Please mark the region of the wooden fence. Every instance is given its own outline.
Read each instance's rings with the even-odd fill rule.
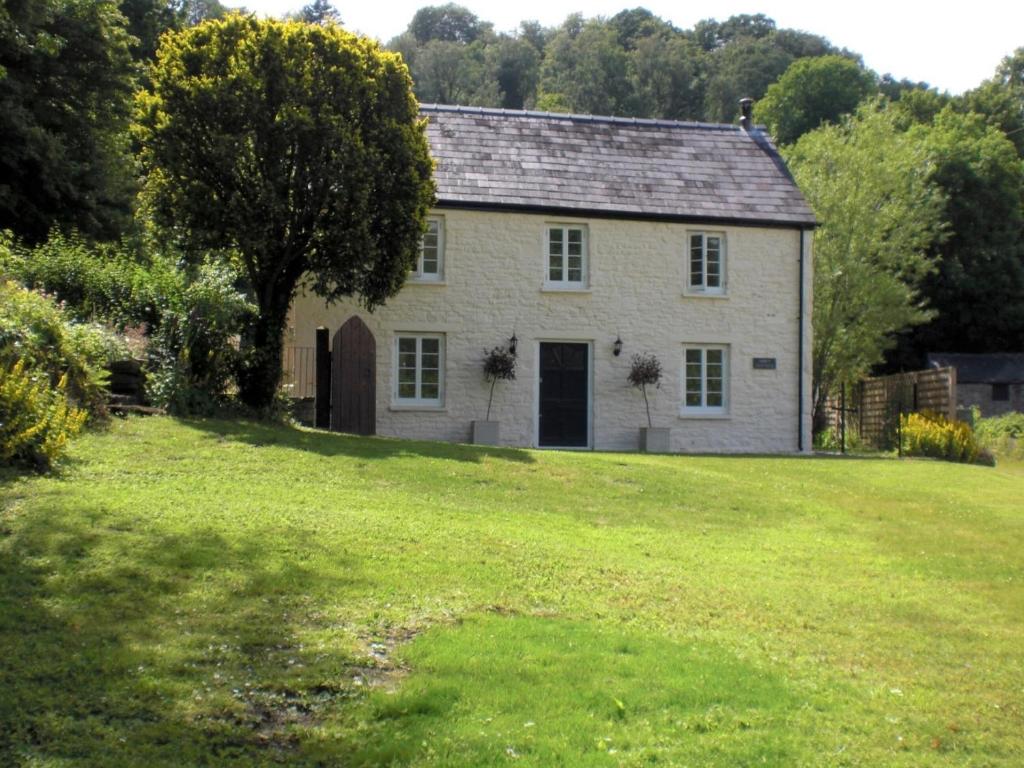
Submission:
[[[862,442],[879,449],[887,450],[895,447],[900,414],[929,410],[942,414],[951,419],[956,418],[956,370],[952,368],[938,368],[871,378],[864,380],[841,400],[837,398],[828,404],[829,426],[838,435],[845,430],[856,429]],[[845,426],[840,422],[845,417]]]
[[[284,348],[282,387],[289,397],[295,399],[312,398],[315,393],[314,347],[288,346]]]

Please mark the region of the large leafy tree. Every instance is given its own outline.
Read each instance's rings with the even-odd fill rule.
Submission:
[[[482,22],[471,10],[453,3],[444,5],[423,7],[416,12],[409,26],[409,31],[420,44],[432,41],[442,41],[468,44],[491,32],[492,26],[489,22]]]
[[[0,4],[0,229],[9,229],[28,241],[41,241],[54,226],[75,227],[92,237],[115,237],[128,222],[132,195],[125,140],[135,73],[125,21],[114,0],[10,0]]]
[[[307,4],[299,11],[298,20],[312,24],[343,23],[339,11],[327,0],[313,0],[313,2]]]
[[[469,45],[443,40],[431,40],[417,49],[409,67],[415,74],[416,97],[425,102],[451,104],[472,104],[484,106],[496,106],[499,99],[497,82],[491,75],[486,59],[483,45],[478,42]]]
[[[854,112],[858,104],[876,89],[875,77],[851,59],[836,55],[799,59],[792,63],[780,78],[769,87],[764,97],[758,104],[758,119],[767,125],[776,141],[782,144],[790,144],[804,134],[826,122],[836,123],[841,116]]]
[[[704,113],[705,119],[715,122],[733,122],[739,118],[739,99],[747,97],[759,100],[771,84],[783,74],[795,58],[785,50],[775,45],[773,34],[759,37],[738,37],[716,49],[709,57],[709,76],[706,84]]]
[[[923,294],[937,313],[933,319],[903,335],[898,351],[890,359],[893,367],[920,367],[928,352],[983,352],[1014,351],[1024,348],[1024,165],[1010,139],[981,115],[959,113],[949,105],[929,124],[914,125],[908,132],[918,140],[928,154],[931,181],[945,192],[944,219],[949,223],[949,237],[934,244],[931,250],[938,269],[923,282]]]
[[[255,408],[271,403],[281,374],[282,335],[290,302],[299,280],[328,301],[356,294],[370,310],[398,291],[413,263],[433,192],[429,151],[407,70],[397,55],[382,51],[375,42],[354,36],[333,23],[320,26],[232,15],[165,37],[152,70],[152,88],[139,95],[136,129],[148,178],[147,192],[158,222],[193,248],[216,249],[235,258],[247,278],[258,313],[245,340],[247,349],[239,383],[242,400]]]
[[[984,115],[989,123],[1000,128],[1015,145],[1020,156],[1024,157],[1024,47],[1020,47],[1010,56],[1005,57],[997,69],[994,77],[984,82],[976,89],[965,94],[963,98],[964,105],[968,110]]]
[[[704,80],[708,57],[697,44],[681,35],[669,34],[655,34],[639,39],[631,53],[635,111],[637,116],[682,120],[699,120],[703,118]]]
[[[119,9],[126,19],[128,30],[134,39],[131,48],[134,59],[148,61],[154,59],[160,36],[167,30],[179,28],[182,18],[181,5],[173,0],[120,0]]]
[[[633,115],[632,90],[629,73],[629,57],[625,49],[620,45],[618,32],[614,26],[600,19],[585,21],[578,14],[569,17],[549,42],[542,70],[541,88],[544,93],[560,95],[570,111],[609,115]]]
[[[784,153],[797,181],[822,224],[814,240],[813,375],[816,423],[820,424],[826,399],[840,384],[856,382],[881,360],[886,349],[894,345],[896,332],[929,319],[930,313],[922,306],[917,288],[934,266],[927,250],[941,235],[943,198],[930,178],[927,152],[916,138],[900,129],[892,112],[872,105],[838,125],[829,125],[806,134]]]
[[[525,37],[516,37],[501,35],[486,51],[490,67],[500,95],[500,106],[512,109],[521,109],[532,103],[539,79],[541,54]]]
[[[154,59],[160,38],[165,32],[179,29],[185,26],[193,26],[208,19],[220,18],[228,13],[228,9],[218,0],[120,0],[119,8],[127,21],[127,29],[133,39],[131,46],[132,55],[137,61],[148,63]]]

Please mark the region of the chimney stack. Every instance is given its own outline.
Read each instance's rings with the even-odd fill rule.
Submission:
[[[740,99],[741,116],[740,121],[740,127],[747,131],[753,129],[752,112],[753,99],[748,97]]]

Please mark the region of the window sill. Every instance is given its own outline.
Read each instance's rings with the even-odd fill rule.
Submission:
[[[678,414],[678,418],[682,420],[730,420],[731,414],[727,412],[716,412],[687,411],[683,411]]]
[[[436,280],[417,278],[410,278],[406,280],[406,285],[429,286],[446,286],[448,282],[444,279]]]
[[[561,293],[584,294],[591,294],[592,290],[589,286],[585,287],[580,287],[566,286],[551,284],[544,284],[541,289],[541,293]]]
[[[703,292],[684,290],[681,295],[686,298],[711,299],[717,299],[721,300],[730,298],[728,292],[713,293]]]
[[[447,412],[446,406],[442,405],[412,404],[396,404],[392,403],[387,410],[394,412],[420,412],[443,413]]]

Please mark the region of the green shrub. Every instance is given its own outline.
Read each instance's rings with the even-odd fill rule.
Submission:
[[[68,235],[55,230],[46,242],[33,247],[19,245],[8,238],[0,243],[0,268],[25,286],[57,296],[71,316],[81,321],[102,321],[118,327],[158,324],[162,298],[179,292],[183,281],[173,261],[163,257],[147,258],[124,244],[94,244],[74,233]]]
[[[238,357],[236,340],[253,308],[236,286],[237,276],[230,268],[207,263],[194,268],[150,242],[134,248],[125,245],[93,244],[76,235],[53,232],[47,242],[31,249],[13,243],[9,238],[0,241],[0,268],[26,285],[51,293],[63,302],[68,313],[81,321],[102,321],[118,327],[144,326],[147,337],[148,376],[147,391],[153,403],[177,413],[208,413],[223,404],[232,381]],[[73,379],[71,391],[78,392]]]
[[[987,441],[1005,437],[1016,439],[1024,439],[1024,413],[1012,412],[1000,416],[976,419],[974,430],[979,439]]]
[[[838,452],[842,450],[840,429],[830,427],[815,434],[813,440],[814,450],[833,452]],[[845,450],[850,453],[861,453],[872,452],[877,450],[862,441],[857,430],[855,420],[851,420],[847,425],[845,437]]]
[[[148,391],[153,402],[176,413],[210,413],[223,405],[238,363],[237,336],[253,307],[235,286],[235,273],[225,266],[211,262],[199,268],[193,278],[176,294],[163,298],[158,326],[153,330],[149,343],[150,373]]]
[[[10,280],[0,280],[0,364],[10,371],[17,361],[23,361],[26,371],[32,376],[45,374],[52,389],[64,381],[63,389],[69,401],[95,415],[104,414],[107,391],[106,363],[129,354],[126,345],[108,330],[98,324],[74,322],[52,298],[28,289]]]
[[[52,388],[46,373],[31,374],[25,360],[21,359],[10,365],[0,363],[0,464],[17,464],[33,466],[41,470],[50,466],[63,452],[69,439],[80,431],[87,416],[86,412],[69,404],[66,395],[66,376]]]
[[[969,424],[958,420],[951,420],[940,414],[928,411],[903,415],[901,419],[901,440],[903,452],[911,456],[925,456],[953,461],[971,463],[978,461],[982,454],[980,446]]]
[[[975,433],[980,443],[987,450],[1000,457],[1020,460],[1024,460],[1024,413],[1014,412],[995,417],[983,418],[975,418]]]

